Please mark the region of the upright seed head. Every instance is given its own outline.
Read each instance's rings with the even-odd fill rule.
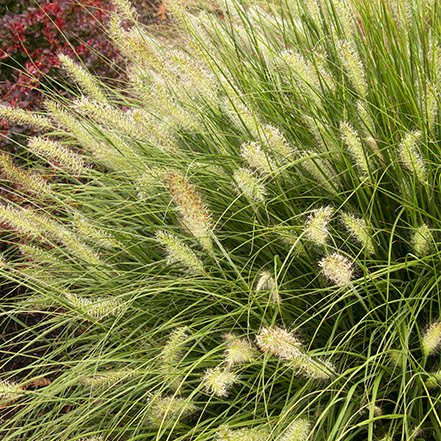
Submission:
[[[203,202],[195,187],[189,182],[185,176],[178,172],[169,172],[166,176],[169,191],[182,217],[183,223],[186,227],[206,250],[211,251],[212,247],[211,237],[212,231],[212,224],[210,214],[207,207]]]
[[[261,271],[258,278],[256,286],[256,292],[265,291],[269,293],[269,300],[274,304],[281,304],[281,299],[277,284],[272,274],[268,271]]]
[[[398,151],[399,157],[404,167],[413,174],[420,183],[425,184],[427,183],[427,176],[425,163],[419,151],[418,146],[421,136],[421,132],[416,131],[405,134],[399,146]]]
[[[335,285],[342,287],[348,285],[351,281],[353,277],[354,273],[353,263],[348,259],[344,256],[338,253],[333,253],[321,259],[319,265],[325,278]]]
[[[329,192],[335,194],[340,184],[338,176],[329,161],[321,157],[315,153],[309,150],[307,150],[301,155],[304,160],[302,161],[301,165],[312,177],[320,185]]]
[[[359,244],[363,246],[367,254],[371,254],[375,251],[373,240],[368,227],[365,220],[361,218],[357,218],[350,214],[346,213],[342,213],[341,217],[345,226],[349,232],[356,240]]]
[[[227,397],[230,389],[239,379],[237,375],[228,369],[219,366],[217,367],[206,370],[203,379],[202,383],[206,389],[207,393],[215,395],[218,397]]]
[[[354,160],[356,164],[361,170],[366,177],[369,173],[369,164],[365,150],[362,144],[358,134],[355,130],[349,123],[345,122],[341,122],[340,127],[340,131],[343,143],[344,143]]]
[[[239,191],[245,195],[249,199],[257,203],[264,203],[265,201],[266,190],[264,185],[257,179],[251,170],[244,168],[239,168],[234,172],[233,177],[237,185]]]
[[[169,233],[162,231],[157,231],[156,236],[159,243],[164,247],[167,252],[167,264],[174,264],[176,263],[181,265],[190,272],[197,275],[203,275],[205,272],[203,264],[193,251],[177,237]]]
[[[285,360],[292,360],[300,356],[301,352],[300,348],[302,343],[295,334],[278,327],[271,327],[267,328],[262,328],[256,338],[257,345],[262,352],[273,355]]]
[[[431,250],[433,243],[433,238],[431,230],[427,224],[424,223],[414,230],[412,238],[412,247],[415,253],[419,257],[423,257],[427,255]]]
[[[92,75],[83,67],[73,61],[71,57],[61,54],[58,57],[64,69],[73,80],[78,83],[85,92],[93,98],[101,102],[107,103],[107,99],[100,86],[96,78]]]
[[[225,361],[226,365],[230,368],[236,365],[253,362],[257,356],[257,351],[246,338],[239,338],[232,334],[227,334],[223,337],[226,341],[225,357]]]
[[[306,238],[317,245],[321,246],[325,245],[329,234],[328,225],[331,219],[333,212],[333,208],[329,206],[325,206],[313,211],[312,215],[309,215],[305,223],[304,233]]]
[[[278,441],[305,441],[308,439],[310,432],[310,425],[309,421],[303,418],[297,418],[291,423],[290,423],[283,433],[278,439]]]
[[[255,142],[249,142],[241,145],[241,156],[248,162],[249,166],[255,170],[263,176],[267,176],[273,174],[276,169],[276,166],[271,157],[264,151],[259,143]]]
[[[296,150],[292,147],[278,128],[268,124],[267,124],[262,127],[263,141],[267,149],[276,160],[277,163],[282,164],[288,164],[295,158]]]
[[[432,355],[434,352],[438,351],[441,346],[441,321],[437,320],[429,326],[423,335],[422,340],[422,350],[424,355],[427,356]]]
[[[438,116],[438,105],[439,93],[438,88],[436,84],[430,81],[427,86],[425,104],[425,110],[427,122],[427,127],[428,125],[429,132],[432,132]]]
[[[179,327],[172,331],[168,339],[161,352],[161,358],[165,366],[175,366],[180,362],[183,355],[183,350],[189,336],[187,327]]]
[[[365,75],[364,67],[356,48],[353,44],[347,41],[340,41],[338,45],[338,54],[345,70],[354,88],[360,97],[361,98],[366,98],[368,93],[368,86]]]

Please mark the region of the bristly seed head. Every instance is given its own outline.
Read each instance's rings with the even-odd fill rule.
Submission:
[[[265,202],[266,190],[264,186],[251,170],[244,168],[240,168],[235,171],[233,177],[235,181],[240,192],[242,193],[251,200],[257,203],[261,203]]]
[[[229,370],[228,368],[217,367],[206,370],[203,380],[203,384],[208,394],[213,394],[219,397],[227,397],[230,389],[239,379],[237,375]]]
[[[8,402],[17,400],[19,398],[23,395],[23,390],[17,383],[5,380],[0,380],[0,401],[8,401]]]
[[[166,174],[166,179],[169,191],[182,217],[183,223],[186,227],[206,250],[211,251],[212,247],[211,237],[212,231],[212,221],[207,207],[202,201],[201,197],[194,186],[188,180],[185,176],[178,172],[173,171]]]
[[[429,326],[423,335],[422,342],[422,350],[424,355],[427,356],[431,355],[440,349],[441,345],[441,321],[437,320]]]
[[[270,434],[270,432],[267,428],[261,427],[249,428],[245,428],[232,430],[225,426],[221,426],[215,437],[214,441],[267,441]]]
[[[323,258],[319,263],[319,266],[322,270],[322,274],[332,283],[338,286],[342,287],[348,285],[351,281],[353,277],[354,273],[354,269],[353,264],[349,259],[342,255],[338,253],[333,253]]]
[[[350,214],[346,213],[342,213],[341,215],[343,222],[345,226],[349,232],[356,240],[359,244],[363,246],[367,254],[372,254],[375,250],[373,240],[366,222],[363,218],[357,218]]]
[[[247,339],[243,338],[239,338],[233,334],[227,334],[223,336],[227,343],[225,351],[225,362],[228,368],[237,365],[252,362],[256,360],[258,354],[256,350]]]
[[[290,423],[281,436],[277,441],[305,441],[308,439],[310,432],[310,425],[309,421],[303,418],[297,418],[291,423]]]
[[[422,135],[421,132],[415,131],[406,134],[399,145],[398,152],[400,159],[404,167],[413,174],[420,183],[425,184],[427,183],[427,176],[425,163],[419,151],[418,146]]]
[[[326,206],[313,211],[313,212],[307,219],[305,225],[304,233],[306,238],[317,245],[321,246],[325,245],[329,234],[328,225],[331,219],[334,210],[331,206]]]
[[[418,257],[423,257],[427,255],[431,250],[433,242],[433,238],[431,230],[427,224],[423,223],[417,228],[414,231],[412,239],[412,244],[413,250]]]
[[[285,360],[292,360],[300,356],[301,352],[300,348],[302,343],[298,337],[293,333],[278,327],[268,327],[266,328],[262,328],[256,338],[257,345],[262,352],[273,355]]]
[[[176,263],[181,265],[190,272],[197,275],[202,275],[205,273],[203,264],[194,252],[182,241],[177,237],[169,233],[162,231],[157,231],[156,236],[159,243],[164,247],[167,252],[167,264],[174,264]]]

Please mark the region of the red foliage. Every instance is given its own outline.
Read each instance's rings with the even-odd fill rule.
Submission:
[[[115,76],[108,64],[102,61],[102,57],[112,59],[118,56],[116,50],[103,33],[103,29],[110,12],[110,2],[103,0],[58,0],[54,1],[40,0],[38,7],[33,0],[20,0],[21,11],[6,14],[0,21],[0,103],[27,109],[37,109],[41,106],[42,95],[38,88],[52,85],[52,90],[56,83],[52,80],[57,77],[56,69],[59,65],[58,54],[63,53],[74,57],[80,57],[89,68],[99,74],[109,77]],[[0,132],[7,133],[9,127],[0,123]],[[14,8],[20,7],[15,3]]]

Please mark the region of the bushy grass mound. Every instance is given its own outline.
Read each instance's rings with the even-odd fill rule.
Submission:
[[[31,171],[18,168],[10,158],[0,157],[5,189],[0,214],[4,241],[16,243],[2,259],[1,276],[19,287],[2,303],[2,311],[16,331],[0,342],[6,371],[19,357],[27,362],[4,373],[0,385],[3,440],[103,440],[260,441],[441,440],[441,370],[438,349],[441,345],[440,276],[440,156],[439,83],[441,79],[441,8],[436,0],[282,0],[273,4],[229,1],[203,9],[169,5],[182,31],[180,48],[154,39],[137,22],[131,6],[120,0],[108,30],[129,62],[129,81],[124,90],[110,90],[65,56],[61,63],[84,93],[73,102],[48,102],[45,115],[2,108],[1,117],[46,129],[47,135],[29,140],[28,149],[42,159]]]

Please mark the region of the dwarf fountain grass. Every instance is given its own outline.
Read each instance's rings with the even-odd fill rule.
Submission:
[[[175,20],[177,39],[172,43],[136,22],[136,15],[127,0],[117,0],[108,30],[127,62],[127,81],[111,86],[89,74],[84,66],[66,58],[63,63],[78,87],[68,87],[82,97],[50,96],[42,114],[1,107],[0,118],[34,126],[46,132],[29,140],[28,151],[40,157],[30,168],[23,159],[13,160],[15,175],[2,171],[3,182],[10,182],[1,193],[0,220],[4,262],[0,267],[5,289],[0,314],[5,331],[0,342],[0,368],[4,375],[0,389],[16,394],[1,411],[1,440],[64,441],[98,437],[111,441],[162,440],[338,441],[417,438],[441,439],[438,405],[441,395],[438,348],[441,205],[438,170],[441,159],[438,83],[441,77],[440,8],[435,1],[291,0],[276,2],[231,0],[192,7],[166,2]],[[14,176],[44,179],[51,191],[28,191]],[[48,385],[21,389],[34,378],[51,378]]]
[[[230,368],[233,366],[252,362],[256,360],[258,354],[256,350],[247,339],[243,338],[239,338],[233,334],[230,333],[223,336],[226,342],[225,356],[225,360],[226,366]]]

